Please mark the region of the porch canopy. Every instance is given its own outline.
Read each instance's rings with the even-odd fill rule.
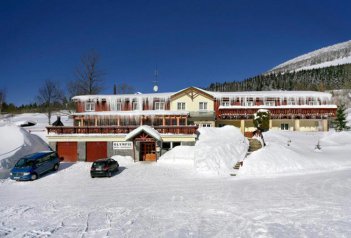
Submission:
[[[162,141],[162,139],[159,132],[153,128],[147,125],[143,125],[138,127],[126,135],[125,140],[127,141],[131,141],[141,133],[143,132],[153,138],[157,141]]]

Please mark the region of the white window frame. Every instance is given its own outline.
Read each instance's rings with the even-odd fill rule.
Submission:
[[[206,102],[199,102],[199,110],[202,111],[207,111],[208,109],[208,103]]]
[[[319,102],[320,101],[309,101],[309,105],[320,105]]]
[[[185,102],[177,102],[177,110],[185,110],[186,107]]]
[[[117,102],[116,105],[116,111],[122,111],[122,103],[121,102]]]
[[[212,127],[212,124],[210,123],[204,123],[199,126],[201,127]]]
[[[296,105],[296,104],[295,100],[291,99],[290,98],[287,102],[287,105]]]
[[[254,106],[254,102],[252,101],[246,101],[245,106]]]
[[[138,102],[134,101],[132,103],[132,108],[133,112],[134,110],[138,110]]]
[[[164,110],[165,108],[165,102],[155,102],[154,105],[154,110]]]
[[[276,105],[275,101],[265,101],[265,106],[275,106]]]
[[[87,112],[91,111],[95,111],[95,102],[86,102],[85,105],[85,111],[89,111]]]
[[[230,106],[230,102],[228,101],[222,101],[221,106],[226,106],[224,107]]]

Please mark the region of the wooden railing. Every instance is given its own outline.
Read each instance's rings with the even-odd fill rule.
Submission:
[[[326,119],[330,117],[335,117],[336,113],[336,108],[323,108],[319,109],[311,108],[289,108],[287,109],[269,109],[272,119]],[[220,109],[218,113],[218,118],[223,119],[252,119],[254,115],[259,109]]]
[[[139,126],[48,126],[47,129],[48,133],[63,134],[127,134]],[[153,128],[162,134],[194,134],[198,128],[198,126],[194,126],[190,125],[191,126],[154,126]]]

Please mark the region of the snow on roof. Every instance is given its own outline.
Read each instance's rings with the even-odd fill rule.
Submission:
[[[238,105],[223,106],[219,106],[219,109],[242,109],[246,108],[253,109],[290,109],[297,108],[295,109],[306,108],[338,108],[336,107],[338,106],[329,104],[327,105],[287,105],[273,106],[263,105],[245,106]]]
[[[74,101],[86,101],[90,100],[95,101],[104,99],[105,100],[119,99],[121,100],[130,99],[134,99],[138,100],[154,98],[162,98],[167,99],[176,94],[185,90],[189,88],[194,88],[212,96],[218,99],[229,97],[230,98],[240,97],[267,98],[289,98],[310,97],[321,98],[331,100],[332,94],[326,92],[310,91],[285,91],[281,90],[273,91],[252,91],[230,92],[217,92],[209,91],[196,87],[189,87],[176,92],[160,93],[138,94],[109,95],[86,95],[76,96],[71,99]]]
[[[231,97],[252,97],[277,98],[287,98],[306,97],[317,97],[331,99],[332,95],[329,93],[313,91],[254,91],[232,92],[212,92],[208,91],[206,92],[212,95],[216,98]]]
[[[148,115],[152,116],[159,115],[182,115],[186,116],[190,113],[187,111],[181,111],[161,110],[135,110],[133,111],[106,111],[90,112],[74,113],[73,116],[78,116],[82,115],[86,116],[88,115],[95,116],[110,116],[114,115],[119,116],[137,116]]]
[[[158,141],[162,141],[162,139],[158,131],[157,131],[153,128],[147,125],[142,125],[132,131],[126,135],[125,140],[128,141],[132,139],[140,133],[143,132],[147,133],[149,135],[154,138]]]
[[[75,96],[71,99],[74,101],[78,101],[99,100],[106,99],[104,100],[119,99],[132,99],[155,98],[168,98],[173,94],[175,94],[172,92],[169,92],[165,93],[152,93],[144,94],[140,93],[134,94],[130,94],[110,95],[83,95]]]

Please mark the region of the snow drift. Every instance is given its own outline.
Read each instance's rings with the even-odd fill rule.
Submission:
[[[221,175],[228,175],[233,172],[233,167],[237,161],[241,160],[245,157],[248,147],[248,142],[237,127],[230,126],[226,126],[221,128],[202,128],[198,129],[199,135],[198,140],[194,146],[179,146],[168,152],[160,158],[160,162],[168,162],[188,164],[193,165],[196,170],[200,172]]]
[[[351,142],[351,132],[309,133],[297,133],[292,132],[286,133],[270,132],[265,135],[267,146],[253,153],[245,159],[243,167],[241,167],[238,173],[239,176],[273,176],[282,175],[301,174],[351,168],[350,150]],[[319,140],[320,149],[315,148]],[[289,141],[293,142],[287,143]]]
[[[0,178],[4,178],[8,177],[9,171],[19,159],[25,155],[33,153],[38,151],[45,150],[49,149],[48,145],[39,137],[30,133],[24,129],[14,125],[4,124],[0,126]]]

